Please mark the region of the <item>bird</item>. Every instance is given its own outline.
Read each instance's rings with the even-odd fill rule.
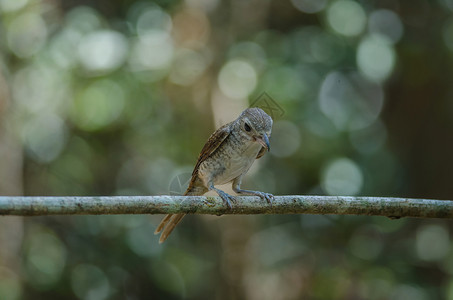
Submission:
[[[241,184],[243,177],[250,168],[255,160],[261,158],[266,152],[270,151],[270,144],[269,139],[271,135],[273,121],[271,117],[260,108],[256,107],[252,107],[244,110],[236,120],[222,126],[213,133],[203,147],[193,170],[191,179],[188,187],[184,194],[186,196],[200,196],[211,190],[216,192],[221,198],[226,206],[231,210],[234,197],[214,186],[225,184],[232,182],[233,191],[240,195],[255,195],[266,201],[271,205],[274,198],[272,194],[256,191],[241,189]],[[168,214],[162,220],[154,232],[156,234],[162,233],[159,238],[159,243],[163,243],[168,237],[175,227],[181,221],[185,214]]]

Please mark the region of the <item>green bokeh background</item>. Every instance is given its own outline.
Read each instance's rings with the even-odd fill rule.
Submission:
[[[181,193],[204,142],[217,127],[230,121],[249,105],[260,106],[273,116],[272,151],[254,165],[242,186],[277,194],[363,195],[429,198],[453,200],[452,172],[453,166],[453,0],[426,1],[368,0],[217,1],[197,0],[175,1],[88,1],[0,0],[0,195],[152,195]],[[406,219],[394,220],[378,217],[287,215],[265,216],[188,216],[165,244],[159,245],[153,232],[161,216],[122,216],[37,217],[33,218],[0,217],[0,299],[421,299],[453,299],[453,269],[452,226],[450,221]]]

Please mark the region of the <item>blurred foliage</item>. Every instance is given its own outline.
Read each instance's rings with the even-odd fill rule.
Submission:
[[[453,49],[453,0],[426,1],[370,0],[213,1],[201,0],[171,1],[88,1],[0,0],[0,195],[148,195],[181,192],[203,143],[215,128],[231,120],[253,102],[273,115],[272,152],[255,164],[243,186],[277,194],[310,194],[421,197],[453,200],[451,181],[453,142],[453,88],[451,84]],[[0,218],[0,299],[275,299],[453,299],[453,253],[450,222],[435,220],[391,220],[375,217],[301,216],[272,216],[188,217],[163,246],[152,234],[160,216],[107,216],[23,218]]]

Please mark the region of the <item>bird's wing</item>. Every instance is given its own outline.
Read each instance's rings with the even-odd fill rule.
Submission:
[[[256,159],[258,159],[262,157],[267,151],[268,150],[264,147],[262,147],[258,153]]]
[[[229,135],[231,131],[231,122],[223,126],[218,129],[211,135],[201,151],[196,164],[192,174],[193,178],[197,174],[200,164],[215,152],[224,141]]]

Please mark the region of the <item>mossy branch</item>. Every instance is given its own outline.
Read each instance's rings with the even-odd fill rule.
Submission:
[[[31,216],[60,215],[96,215],[119,214],[162,214],[177,213],[221,215],[226,214],[323,214],[385,216],[394,218],[407,217],[430,218],[453,218],[453,201],[444,200],[415,199],[380,197],[315,196],[294,196],[276,196],[272,206],[257,197],[247,196],[237,197],[232,210],[228,209],[219,197],[195,196],[134,196],[88,197],[18,197],[0,196],[0,215]]]

